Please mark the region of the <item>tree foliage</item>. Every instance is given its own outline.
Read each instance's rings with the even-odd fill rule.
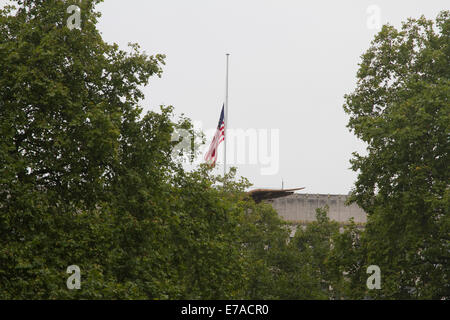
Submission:
[[[370,294],[375,297],[390,298],[429,298],[438,299],[450,296],[449,267],[450,230],[449,225],[449,192],[450,106],[449,102],[450,88],[450,12],[442,11],[434,22],[424,18],[410,19],[398,30],[386,24],[373,41],[371,46],[363,56],[357,76],[358,82],[354,92],[346,96],[345,110],[350,116],[348,127],[368,145],[368,155],[356,154],[352,161],[352,169],[359,172],[352,198],[369,214],[366,230],[361,240],[365,249],[365,263],[379,265],[382,271],[383,289]]]
[[[250,184],[245,180],[236,181],[234,170],[225,178],[215,177],[205,165],[189,172],[185,171],[178,157],[183,155],[183,151],[173,153],[178,141],[172,141],[173,133],[180,128],[193,133],[191,122],[183,117],[176,122],[173,107],[161,107],[161,111],[142,114],[140,103],[143,96],[141,87],[148,84],[152,76],[161,75],[164,56],[141,53],[138,45],[132,45],[127,52],[104,42],[95,26],[99,15],[94,8],[99,1],[84,1],[79,3],[82,15],[81,29],[70,30],[65,23],[67,2],[55,1],[17,1],[18,8],[5,7],[0,12],[0,299],[222,299],[245,298],[316,297],[305,289],[299,293],[289,285],[292,276],[314,288],[314,283],[304,269],[299,277],[291,272],[297,270],[296,251],[287,245],[288,233],[285,225],[270,206],[253,202],[244,191]],[[66,268],[75,264],[81,268],[81,290],[68,290]],[[275,269],[276,265],[284,270],[282,275]]]
[[[188,118],[176,118],[173,106],[162,106],[160,111],[142,112],[142,87],[149,84],[152,77],[161,75],[165,56],[160,54],[149,56],[133,43],[126,51],[104,42],[96,26],[99,14],[94,7],[100,0],[75,2],[81,8],[82,28],[70,30],[66,24],[69,1],[49,0],[28,1],[16,0],[17,8],[8,6],[0,10],[0,299],[354,299],[370,297],[394,298],[399,297],[439,298],[448,297],[449,200],[448,177],[449,13],[444,11],[434,23],[424,19],[410,20],[400,32],[386,25],[364,57],[358,75],[358,88],[347,97],[346,110],[350,115],[349,127],[369,145],[369,155],[355,157],[352,167],[360,172],[352,198],[370,214],[366,230],[362,231],[352,222],[343,228],[328,218],[326,208],[317,210],[317,222],[298,227],[294,237],[290,237],[292,226],[281,220],[269,204],[254,203],[245,191],[251,184],[244,178],[238,180],[234,169],[225,177],[217,177],[205,164],[186,172],[181,161],[187,150],[179,150],[173,136],[179,129],[198,135]],[[378,264],[382,269],[383,289],[375,294],[366,289],[366,266]],[[70,290],[66,287],[67,267],[75,264],[81,268],[81,290]]]

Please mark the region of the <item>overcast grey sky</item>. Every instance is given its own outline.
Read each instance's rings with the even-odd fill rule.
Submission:
[[[183,113],[195,121],[201,121],[204,128],[216,127],[225,92],[225,53],[230,53],[230,89],[229,120],[230,128],[253,129],[280,129],[279,172],[274,175],[261,175],[259,165],[238,165],[239,174],[248,178],[257,187],[280,187],[283,176],[286,187],[306,187],[306,193],[349,193],[357,175],[348,168],[352,151],[362,151],[365,147],[346,129],[347,117],[342,108],[344,94],[351,92],[355,85],[355,77],[360,56],[368,47],[377,30],[368,27],[373,25],[374,4],[380,11],[380,20],[398,27],[407,18],[423,15],[433,20],[442,9],[449,9],[449,2],[444,0],[416,1],[360,1],[228,0],[107,0],[97,8],[103,13],[99,27],[106,41],[118,43],[124,49],[128,42],[136,42],[149,54],[161,53],[168,55],[162,79],[154,78],[145,89],[146,99],[142,104],[145,110],[158,110],[161,104],[174,106],[177,114]]]

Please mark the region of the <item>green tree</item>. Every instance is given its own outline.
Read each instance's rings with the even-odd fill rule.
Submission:
[[[203,167],[188,174],[172,153],[177,142],[172,141],[172,134],[178,129],[193,130],[189,120],[184,118],[174,122],[173,108],[169,107],[142,115],[139,104],[143,96],[140,87],[147,84],[151,76],[160,75],[164,55],[148,56],[133,45],[128,53],[104,42],[95,26],[99,15],[94,6],[101,1],[84,1],[79,3],[82,15],[81,30],[66,28],[68,2],[55,1],[16,1],[19,8],[5,7],[0,13],[0,299],[105,299],[231,298],[242,297],[242,247],[238,233],[244,210],[235,203],[236,195],[242,194],[242,184],[229,182],[228,189],[217,188],[218,181]],[[74,264],[81,266],[82,290],[69,291],[66,287],[66,268]]]
[[[367,297],[366,294],[367,290],[366,283],[368,276],[366,272],[367,269],[365,256],[366,256],[365,248],[361,242],[361,238],[364,232],[362,228],[351,219],[348,224],[341,226],[341,231],[333,233],[331,236],[332,247],[328,254],[324,264],[327,271],[327,278],[331,288],[330,297],[334,299],[363,299]]]
[[[348,246],[336,247],[335,243],[335,239],[339,234],[340,224],[335,221],[331,221],[328,215],[329,209],[326,205],[326,207],[316,209],[316,220],[303,227],[298,228],[292,243],[299,255],[299,261],[308,272],[311,279],[310,281],[314,284],[316,293],[312,298],[319,299],[338,299],[343,297],[342,290],[339,284],[342,282],[343,274],[339,267],[341,265],[331,258],[334,252],[346,252],[349,248]]]
[[[85,277],[83,293],[73,293],[81,297],[99,297],[101,290],[106,289],[105,294],[128,296],[127,289],[133,297],[132,286],[124,282],[115,288],[104,284],[116,281],[117,277],[105,271],[111,260],[110,250],[117,242],[114,237],[120,222],[108,205],[115,185],[114,177],[124,164],[122,153],[125,133],[130,124],[136,125],[140,111],[136,106],[142,94],[138,87],[147,83],[150,76],[161,72],[160,65],[163,61],[163,56],[149,57],[134,50],[129,54],[103,42],[95,26],[98,16],[92,8],[99,1],[84,1],[80,4],[83,15],[82,30],[70,30],[65,26],[67,3],[60,1],[17,1],[18,8],[6,7],[0,11],[0,134],[1,138],[0,171],[1,288],[0,295],[5,298],[51,298],[68,296],[65,284],[67,266],[80,263]]]
[[[358,82],[354,92],[346,96],[345,110],[350,116],[348,127],[367,144],[367,155],[355,154],[351,167],[359,173],[352,197],[369,215],[366,230],[361,238],[366,266],[373,264],[381,268],[383,289],[366,292],[370,296],[391,299],[405,298],[438,299],[450,297],[449,267],[450,229],[449,169],[450,79],[450,12],[442,11],[434,22],[426,19],[410,19],[398,30],[388,25],[384,26],[362,58],[357,76]]]
[[[290,300],[321,299],[334,299],[342,297],[343,289],[334,284],[342,283],[343,273],[337,274],[339,264],[329,262],[333,251],[333,240],[339,233],[339,223],[329,220],[328,213],[328,208],[318,209],[316,215],[317,220],[306,225],[290,226],[279,218],[277,214],[270,205],[262,204],[260,208],[252,208],[250,212],[255,213],[247,216],[253,222],[246,225],[244,242],[248,253],[249,269],[248,296],[252,299],[286,299]],[[290,238],[291,228],[296,229],[295,237]],[[347,245],[337,248],[343,252],[349,249]],[[249,202],[250,207],[255,205]]]

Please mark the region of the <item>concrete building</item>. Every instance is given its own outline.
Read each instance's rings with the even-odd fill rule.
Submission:
[[[327,204],[329,207],[329,215],[330,219],[342,223],[347,223],[352,217],[356,224],[365,224],[367,220],[366,214],[358,205],[354,204],[347,206],[346,202],[349,196],[345,195],[307,194],[294,194],[296,193],[274,199],[267,199],[266,201],[271,204],[278,213],[284,220],[297,224],[305,224],[309,222],[315,221],[316,211],[317,208],[322,208]]]

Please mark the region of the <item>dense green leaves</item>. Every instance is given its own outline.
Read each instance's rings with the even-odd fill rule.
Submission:
[[[174,143],[171,136],[176,129],[183,129],[194,134],[190,120],[183,117],[176,123],[172,107],[162,107],[160,112],[141,114],[140,101],[143,97],[140,87],[147,84],[151,76],[160,75],[164,55],[148,56],[133,44],[129,53],[104,42],[95,26],[98,15],[94,10],[95,1],[82,1],[82,30],[69,30],[65,24],[67,3],[60,1],[17,1],[20,9],[4,8],[0,14],[0,299],[162,299],[307,298],[317,297],[305,288],[299,292],[289,284],[292,278],[298,279],[297,285],[315,287],[305,270],[297,266],[297,249],[287,244],[288,234],[285,225],[270,206],[253,203],[243,192],[249,185],[247,181],[234,181],[234,170],[225,179],[212,176],[210,170],[204,166],[187,173],[178,158],[173,156]],[[66,268],[77,264],[81,270],[81,290],[68,290]],[[280,275],[276,266],[287,271]],[[293,273],[297,269],[303,272],[298,276]]]
[[[187,150],[177,150],[173,135],[179,128],[198,136],[187,117],[175,118],[173,108],[162,106],[159,112],[141,113],[142,86],[149,84],[152,76],[161,76],[164,55],[147,56],[134,43],[127,52],[104,42],[95,26],[99,15],[95,10],[96,0],[78,2],[82,15],[81,30],[66,27],[68,1],[17,1],[18,9],[7,7],[0,10],[0,299],[286,299],[435,298],[448,297],[449,199],[448,151],[449,147],[449,21],[447,11],[441,14],[435,25],[424,19],[409,21],[401,32],[385,25],[364,57],[358,75],[358,87],[347,99],[345,109],[350,115],[349,127],[370,146],[368,156],[354,156],[353,169],[361,171],[352,198],[370,214],[366,230],[362,231],[353,223],[343,227],[328,219],[326,208],[317,210],[317,221],[306,226],[291,226],[281,220],[269,204],[255,204],[244,191],[251,185],[246,179],[237,180],[233,169],[227,177],[215,177],[206,165],[186,172],[181,161]],[[382,272],[382,290],[370,293],[366,287],[366,267],[371,264],[380,265]],[[66,268],[77,264],[81,270],[81,290],[68,290]],[[298,231],[290,237],[293,227]]]
[[[358,86],[354,92],[346,96],[345,109],[350,116],[349,127],[360,138],[368,144],[367,156],[356,155],[352,161],[353,170],[360,172],[353,193],[353,198],[369,215],[367,227],[362,239],[366,251],[365,258],[367,263],[380,265],[383,275],[383,290],[377,291],[377,296],[385,298],[448,298],[450,294],[449,269],[449,198],[450,102],[450,26],[449,11],[443,11],[434,22],[422,18],[404,23],[400,31],[386,25],[375,38],[370,49],[363,55],[358,74]]]

